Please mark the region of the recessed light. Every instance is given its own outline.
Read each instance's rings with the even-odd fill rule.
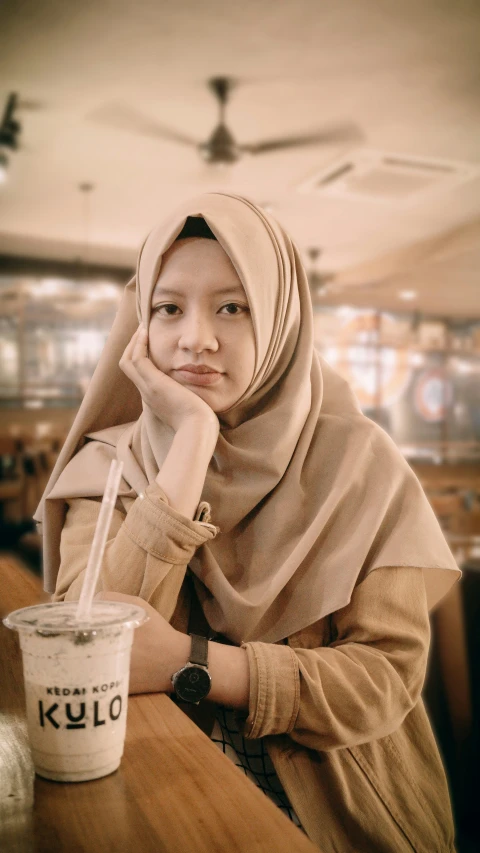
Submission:
[[[39,289],[39,295],[44,296],[54,296],[60,293],[65,287],[66,282],[62,279],[52,278],[45,278],[41,280],[41,289]]]
[[[423,354],[419,352],[413,352],[408,355],[408,363],[414,367],[418,367],[422,366],[425,362],[425,358]]]
[[[403,290],[398,292],[398,296],[403,300],[414,300],[417,296],[418,295],[416,291],[412,290]]]

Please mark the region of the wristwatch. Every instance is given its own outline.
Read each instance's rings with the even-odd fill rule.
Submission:
[[[187,702],[197,704],[208,695],[211,688],[211,677],[208,670],[208,638],[191,633],[191,651],[187,664],[171,676],[172,683],[176,696],[180,699]]]

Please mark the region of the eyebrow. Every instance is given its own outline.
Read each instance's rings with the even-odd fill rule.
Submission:
[[[152,298],[157,295],[179,297],[184,296],[185,292],[180,292],[170,288],[164,288],[156,286],[152,294]],[[215,291],[215,296],[220,296],[228,294],[244,294],[243,288],[240,285],[232,285]]]

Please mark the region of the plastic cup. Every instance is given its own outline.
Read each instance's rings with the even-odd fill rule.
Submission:
[[[44,778],[66,782],[86,781],[108,775],[118,768],[123,753],[127,713],[130,657],[134,629],[149,618],[143,608],[121,602],[94,601],[89,622],[79,623],[75,618],[77,603],[46,603],[16,610],[3,620],[6,626],[18,631],[22,651],[29,739],[36,773]]]

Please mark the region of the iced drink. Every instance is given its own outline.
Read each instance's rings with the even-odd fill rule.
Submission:
[[[90,780],[104,776],[118,768],[123,752],[127,711],[130,656],[134,629],[148,618],[143,608],[120,602],[94,601],[89,622],[81,624],[75,621],[76,603],[57,603],[43,604],[14,611],[4,621],[7,626],[18,631],[22,651],[29,736],[36,773],[44,778],[67,782]]]

